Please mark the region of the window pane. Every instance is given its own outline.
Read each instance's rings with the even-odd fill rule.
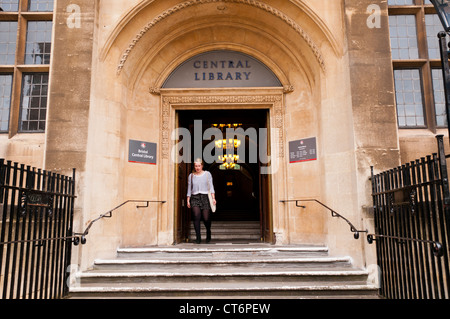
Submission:
[[[398,122],[400,127],[421,127],[425,126],[425,119],[423,110],[422,95],[422,89],[419,69],[401,69],[399,70],[394,70],[394,78],[395,82],[396,98]]]
[[[25,64],[50,64],[51,45],[52,21],[29,21],[27,25],[27,37],[25,53]]]
[[[388,0],[388,5],[412,5],[414,4],[414,0]]]
[[[425,0],[424,3],[424,4],[428,5],[432,5],[431,1],[429,0]]]
[[[439,40],[437,35],[440,31],[444,31],[443,27],[441,23],[437,14],[426,14],[425,17],[426,30],[427,34],[428,53],[430,59],[440,59],[440,55]]]
[[[2,21],[0,24],[0,65],[13,65],[15,62],[16,43],[17,35],[17,22]]]
[[[8,132],[9,126],[9,121],[11,101],[12,83],[13,76],[9,74],[0,74],[0,132]]]
[[[436,126],[447,126],[446,109],[445,94],[443,80],[442,69],[432,69],[432,78],[434,97],[436,116]]]
[[[394,16],[389,16],[390,35],[391,43],[392,58],[395,60],[412,59],[417,59],[419,58],[417,37],[416,20],[414,15],[398,15]]]
[[[20,121],[20,130],[24,132],[29,131],[36,131],[40,132],[45,131],[45,119],[47,104],[47,97],[48,77],[48,73],[35,73],[31,74],[24,74],[23,77],[21,112]]]
[[[2,11],[9,12],[17,12],[18,10],[19,0],[0,0],[0,9],[1,7]]]
[[[28,10],[31,11],[53,11],[54,3],[54,1],[52,0],[29,0],[29,6]]]

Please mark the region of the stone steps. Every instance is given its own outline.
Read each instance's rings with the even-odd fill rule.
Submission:
[[[100,270],[108,269],[113,270],[129,269],[134,270],[144,270],[149,271],[156,268],[157,269],[164,267],[168,269],[176,269],[180,267],[194,267],[206,269],[210,269],[214,267],[225,267],[229,266],[238,267],[250,267],[257,268],[276,267],[319,268],[339,265],[342,266],[350,265],[350,259],[345,257],[341,258],[321,258],[315,257],[313,258],[276,258],[272,259],[264,258],[257,258],[253,259],[245,258],[228,259],[206,260],[199,260],[195,258],[179,260],[180,259],[154,259],[150,260],[146,259],[120,260],[97,260],[95,264],[95,269]]]
[[[147,287],[116,286],[112,287],[103,286],[99,287],[92,287],[74,288],[71,293],[73,298],[181,298],[208,298],[229,297],[234,299],[261,298],[278,298],[282,297],[303,298],[324,298],[328,299],[333,298],[351,299],[377,298],[376,290],[367,285],[306,285],[298,286],[281,283],[275,283],[271,285],[265,284],[263,286],[255,284],[249,285],[240,283],[235,285],[209,286],[190,285],[186,286],[169,284]]]
[[[261,236],[260,225],[259,221],[212,221],[211,231],[212,235],[211,238],[213,243],[217,242],[234,241],[241,241],[245,240],[249,242],[257,242],[261,240]],[[194,241],[196,237],[194,227],[191,221],[190,230],[190,235],[189,237],[190,241]],[[204,226],[203,222],[201,222],[201,234],[202,240],[206,239],[206,229]]]
[[[227,297],[240,298],[257,297],[330,298],[345,298],[350,296],[360,298],[377,298],[377,290],[367,283],[368,274],[366,270],[353,268],[349,257],[329,257],[327,248],[322,246],[274,246],[266,244],[244,245],[204,245],[183,244],[172,247],[119,248],[117,258],[107,260],[103,259],[96,260],[92,270],[79,273],[76,277],[76,284],[70,288],[70,298],[122,298],[126,297],[159,298],[206,298]]]
[[[177,258],[185,256],[198,257],[208,256],[217,258],[223,256],[227,257],[230,252],[235,256],[272,256],[273,254],[282,252],[284,256],[298,256],[302,255],[311,256],[328,256],[328,251],[327,247],[321,246],[275,246],[260,244],[213,244],[203,245],[181,244],[173,247],[153,247],[131,248],[119,248],[117,252],[119,258],[152,257],[175,257]]]
[[[156,283],[160,284],[175,283],[191,284],[208,286],[212,283],[219,283],[224,286],[223,281],[230,285],[239,282],[245,281],[246,284],[263,282],[268,283],[289,283],[290,285],[303,286],[322,283],[339,282],[351,282],[355,284],[365,285],[368,273],[362,270],[294,270],[296,269],[274,271],[272,270],[262,270],[255,273],[254,271],[244,271],[240,269],[227,269],[224,271],[213,271],[206,273],[198,270],[183,272],[108,272],[93,272],[80,275],[80,284],[84,287],[95,287],[100,280],[104,286],[114,286],[117,284],[126,284],[131,287],[150,287]]]

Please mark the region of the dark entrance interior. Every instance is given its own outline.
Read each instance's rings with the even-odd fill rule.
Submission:
[[[261,163],[259,154],[256,161],[248,156],[251,148],[259,150],[259,128],[268,128],[268,110],[254,109],[246,110],[211,110],[177,111],[177,117],[178,127],[188,129],[193,140],[194,136],[194,121],[202,120],[202,136],[206,129],[223,124],[237,124],[246,132],[250,127],[258,131],[258,139],[254,140],[252,136],[246,134],[235,137],[241,140],[241,147],[245,147],[245,159],[240,158],[233,169],[223,167],[222,162],[218,160],[213,163],[205,162],[204,169],[212,173],[217,201],[217,211],[212,214],[212,221],[224,221],[236,223],[243,223],[251,221],[259,222],[260,226],[261,240],[271,242],[271,229],[269,193],[269,176],[260,174]],[[192,171],[195,154],[194,146],[192,142],[189,163],[179,163],[177,172],[178,182],[176,230],[177,234],[177,242],[188,242],[191,219],[191,212],[186,206],[187,180],[189,175]],[[203,140],[202,150],[215,139]]]

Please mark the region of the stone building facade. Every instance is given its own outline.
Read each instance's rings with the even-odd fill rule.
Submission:
[[[218,207],[234,202],[244,203],[254,200],[256,218],[261,224],[261,240],[275,245],[326,244],[332,254],[349,254],[359,266],[375,263],[373,246],[367,245],[364,239],[354,240],[346,222],[332,218],[322,206],[309,203],[302,209],[285,200],[317,199],[346,217],[360,229],[372,229],[370,166],[380,171],[435,151],[434,135],[448,133],[439,110],[439,58],[431,54],[438,28],[432,4],[425,0],[398,1],[360,0],[118,0],[97,1],[75,0],[41,1],[0,1],[0,32],[11,37],[3,41],[16,51],[1,50],[0,72],[4,91],[1,122],[0,157],[63,173],[77,169],[77,191],[75,229],[81,231],[89,221],[124,201],[132,199],[166,201],[135,210],[132,205],[122,209],[111,219],[92,228],[87,244],[75,249],[76,263],[87,269],[95,258],[113,256],[119,246],[172,245],[183,241],[186,227],[185,189],[190,163],[176,162],[174,153],[178,153],[180,126],[192,133],[195,120],[202,120],[202,125],[239,123],[246,128],[258,122],[258,149],[266,149],[271,162],[258,158],[252,165],[244,161],[234,173],[233,181],[226,179],[224,170],[208,162],[207,169],[216,171],[214,183],[224,196],[218,196]],[[155,146],[151,163],[130,160],[132,141]],[[306,141],[313,142],[308,148],[315,156],[305,158],[296,153]],[[33,31],[37,35],[47,32],[45,39],[32,41]],[[243,142],[256,142],[247,135]],[[267,141],[260,138],[267,131]],[[249,197],[235,197],[245,192]]]

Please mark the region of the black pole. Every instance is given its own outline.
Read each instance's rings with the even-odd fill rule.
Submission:
[[[444,202],[445,206],[450,206],[450,188],[448,176],[447,160],[446,159],[443,139],[443,135],[437,135],[436,137],[438,149],[439,162],[440,168],[440,172],[442,183]]]
[[[444,87],[446,106],[447,125],[449,132],[449,140],[450,138],[450,73],[449,58],[449,54],[446,37],[447,36],[446,32],[440,31],[438,35],[440,45],[440,49],[442,69],[443,75]]]

